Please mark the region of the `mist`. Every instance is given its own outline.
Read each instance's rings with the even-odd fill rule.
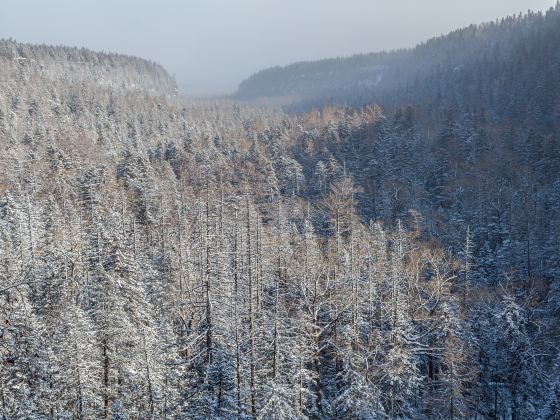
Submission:
[[[429,38],[472,23],[479,23],[521,12],[546,9],[556,3],[551,0],[473,0],[466,2],[444,0],[406,1],[354,0],[285,0],[281,2],[266,0],[164,0],[160,1],[134,0],[111,1],[107,0],[55,0],[47,2],[40,0],[21,0],[17,2],[1,0],[0,37],[26,42],[76,46],[140,56],[160,63],[175,76],[182,91],[193,96],[227,94],[235,91],[238,83],[260,69],[300,61],[412,46]]]

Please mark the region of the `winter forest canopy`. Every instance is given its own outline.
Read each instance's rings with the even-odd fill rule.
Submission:
[[[545,13],[532,13],[459,30],[408,50],[305,63],[263,71],[242,83],[236,96],[227,100],[192,104],[178,96],[174,79],[158,64],[129,56],[0,40],[0,419],[280,419],[469,418],[560,419],[560,9],[559,4]],[[291,98],[284,108],[245,101],[264,97]]]

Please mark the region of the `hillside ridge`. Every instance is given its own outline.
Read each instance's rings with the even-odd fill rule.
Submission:
[[[503,55],[511,52],[540,32],[560,32],[560,3],[544,12],[529,12],[479,24],[473,24],[430,39],[410,48],[360,54],[344,57],[298,62],[284,66],[277,66],[261,70],[240,83],[239,87],[233,98],[243,100],[251,100],[263,97],[292,96],[294,101],[320,106],[326,103],[346,103],[350,105],[363,105],[374,101],[385,102],[387,98],[397,92],[399,100],[410,99],[402,90],[414,90],[413,86],[428,82],[435,73],[442,72],[457,73],[468,70],[467,66],[495,53],[497,49],[503,50]],[[530,57],[539,52],[529,52]]]
[[[175,80],[164,67],[153,61],[130,55],[106,52],[99,52],[81,47],[57,46],[42,44],[21,43],[11,39],[0,39],[0,59],[3,67],[24,77],[29,77],[33,74],[41,76],[53,81],[65,81],[70,84],[85,83],[89,85],[106,86],[115,89],[132,89],[149,91],[162,94],[175,94],[177,90],[177,85]],[[10,78],[11,74],[5,74],[5,79]]]

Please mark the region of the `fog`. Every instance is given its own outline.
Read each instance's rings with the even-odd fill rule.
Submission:
[[[130,0],[0,0],[0,37],[26,42],[69,45],[136,55],[159,62],[174,74],[182,90],[189,95],[209,95],[233,92],[240,81],[262,68],[299,61],[412,46],[429,38],[472,23],[477,23],[529,10],[542,10],[555,4],[553,0],[361,0]]]

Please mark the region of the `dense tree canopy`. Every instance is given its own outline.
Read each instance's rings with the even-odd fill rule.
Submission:
[[[297,114],[228,102],[187,105],[176,95],[174,80],[158,65],[134,58],[75,49],[0,42],[0,418],[260,418],[264,419],[345,418],[556,418],[559,404],[560,224],[560,164],[557,53],[559,7],[545,15],[533,14],[459,31],[406,52],[375,56],[375,60],[419,60],[418,81],[381,106],[332,106]],[[459,47],[470,60],[445,66]],[[509,48],[490,54],[494,41],[508,42]]]

